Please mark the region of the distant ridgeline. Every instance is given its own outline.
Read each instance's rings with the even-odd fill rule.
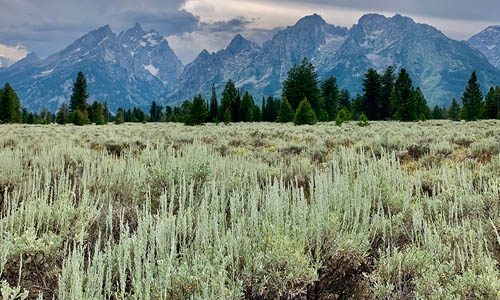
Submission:
[[[360,126],[367,126],[369,120],[420,121],[430,119],[444,119],[473,121],[480,119],[498,119],[500,115],[500,87],[491,88],[484,99],[475,70],[471,75],[461,98],[462,105],[454,98],[449,107],[440,107],[436,104],[431,111],[421,88],[414,86],[409,74],[403,67],[397,75],[393,67],[388,67],[382,75],[370,68],[364,75],[362,85],[364,93],[352,98],[346,89],[340,90],[335,77],[331,76],[322,82],[318,80],[315,66],[305,58],[299,65],[294,65],[288,72],[283,85],[282,98],[278,99],[271,96],[262,98],[261,105],[256,104],[253,96],[247,91],[242,95],[231,79],[227,82],[222,92],[222,99],[218,100],[215,84],[212,88],[212,94],[209,100],[199,94],[194,97],[193,101],[185,100],[179,107],[163,106],[153,101],[148,115],[139,107],[128,109],[119,108],[114,116],[110,112],[108,104],[95,101],[90,105],[86,101],[91,97],[87,92],[87,81],[83,73],[79,72],[73,86],[69,104],[64,102],[55,115],[45,109],[38,113],[29,113],[26,108],[21,109],[18,96],[8,82],[0,92],[0,119],[2,123],[11,123],[46,124],[54,122],[61,124],[72,123],[76,125],[94,124],[101,125],[111,122],[118,124],[126,122],[180,122],[190,125],[197,125],[209,122],[217,123],[246,122],[292,122],[297,125],[333,121],[340,127],[344,121],[359,120]]]
[[[160,106],[182,106],[183,100],[192,100],[199,94],[205,99],[211,98],[214,86],[219,100],[229,80],[233,82],[241,97],[247,92],[255,99],[272,96],[281,98],[288,71],[295,65],[300,65],[305,56],[314,65],[318,80],[323,84],[333,75],[339,87],[354,96],[364,94],[364,75],[370,68],[383,75],[390,65],[397,74],[404,68],[412,81],[426,97],[430,106],[449,107],[452,103],[453,98],[459,99],[473,69],[484,94],[488,92],[488,87],[500,85],[500,28],[490,27],[464,43],[447,37],[437,29],[428,25],[415,23],[412,19],[399,15],[389,18],[375,14],[364,15],[351,29],[328,24],[317,14],[301,18],[295,25],[279,31],[261,46],[237,34],[225,49],[211,53],[203,51],[190,63],[184,66],[169,45],[166,39],[154,30],[146,31],[138,24],[119,34],[113,33],[108,25],[90,32],[77,40],[62,51],[43,59],[33,54],[7,68],[0,68],[0,83],[8,82],[18,93],[22,105],[28,112],[45,110],[55,113],[64,102],[68,102],[72,93],[72,85],[78,71],[83,71],[89,83],[89,101],[106,101],[110,111],[116,114],[121,106],[125,117],[130,108],[130,115],[135,107],[145,111],[150,109],[153,101]],[[308,99],[314,109],[314,99]],[[223,114],[218,116],[221,122],[224,118]]]

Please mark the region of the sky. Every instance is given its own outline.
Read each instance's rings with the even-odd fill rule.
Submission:
[[[0,0],[0,43],[11,47],[0,47],[0,56],[5,55],[2,51],[21,45],[43,57],[47,56],[61,50],[86,33],[104,25],[110,25],[114,32],[118,33],[134,26],[137,21],[145,30],[154,29],[164,36],[184,64],[190,63],[204,48],[210,52],[225,48],[237,33],[260,44],[270,38],[280,29],[293,25],[303,16],[318,13],[330,24],[351,28],[364,13],[379,13],[389,17],[397,13],[413,18],[417,22],[434,26],[450,37],[459,40],[465,40],[489,26],[500,24],[500,1],[496,0],[307,0],[282,0],[278,1],[262,0],[118,0]]]

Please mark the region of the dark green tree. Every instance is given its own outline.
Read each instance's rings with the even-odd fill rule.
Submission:
[[[195,96],[193,100],[193,102],[190,108],[188,121],[184,123],[190,125],[198,125],[202,124],[206,122],[208,116],[208,112],[205,103],[205,101],[200,94],[196,96]]]
[[[381,95],[381,78],[377,71],[371,68],[370,68],[365,75],[363,82],[363,90],[364,94],[362,98],[362,102],[359,109],[366,114],[367,118],[371,120],[381,120],[379,104]]]
[[[254,109],[255,105],[253,97],[246,91],[241,101],[240,113],[242,122],[253,122],[254,120]]]
[[[91,123],[95,123],[97,125],[102,125],[106,124],[104,114],[104,110],[103,106],[100,102],[94,101],[89,110],[89,118]]]
[[[106,124],[111,121],[111,113],[109,109],[109,105],[107,101],[104,101],[103,103],[104,117],[104,121]]]
[[[318,86],[317,75],[314,66],[305,57],[299,65],[295,65],[288,71],[287,78],[283,83],[282,97],[287,98],[293,110],[296,110],[303,99],[307,98],[315,113],[319,113],[321,108],[321,92]]]
[[[223,116],[223,120],[226,125],[230,123],[231,123],[231,113],[229,108],[226,108],[226,109]]]
[[[391,99],[392,93],[394,86],[394,82],[396,78],[393,66],[389,66],[384,73],[381,78],[381,85],[380,96],[378,100],[378,104],[379,116],[380,120],[386,120],[391,118],[393,114],[391,103]]]
[[[414,90],[413,95],[414,99],[413,100],[415,106],[415,110],[416,119],[414,120],[419,120],[423,121],[431,118],[431,111],[427,104],[427,102],[423,93],[419,87],[418,87]]]
[[[0,120],[5,123],[22,123],[22,113],[20,105],[20,101],[16,93],[9,83],[7,82],[4,87],[4,88],[0,90]]]
[[[295,125],[304,125],[308,124],[311,125],[317,123],[317,120],[316,115],[311,105],[307,99],[308,98],[304,98],[300,103],[295,113],[294,119],[293,121]]]
[[[63,102],[60,107],[56,115],[56,122],[59,124],[64,125],[71,122],[71,113],[70,113],[68,104],[65,102]]]
[[[455,121],[460,121],[461,119],[461,108],[458,102],[454,97],[450,106],[448,109],[448,119]]]
[[[483,117],[487,119],[498,119],[500,116],[499,111],[500,113],[500,87],[496,86],[495,88],[491,87],[485,98]]]
[[[218,103],[215,85],[213,83],[212,88],[212,93],[210,102],[209,113],[209,121],[212,122],[217,123],[221,118],[219,112]]]
[[[286,97],[284,98],[283,98],[281,102],[280,109],[278,117],[278,122],[283,123],[292,122],[294,118],[294,112]]]
[[[357,124],[360,127],[365,127],[370,125],[369,121],[367,117],[363,112],[360,116],[358,121]]]
[[[438,120],[445,119],[445,115],[443,109],[441,108],[437,105],[435,105],[432,111],[432,119]]]
[[[328,116],[328,121],[333,121],[335,118],[338,112],[340,104],[340,93],[337,84],[335,76],[331,76],[325,80],[321,85],[321,90],[323,95],[324,101],[324,105],[326,112]]]
[[[114,119],[114,123],[117,125],[123,124],[125,122],[124,117],[124,113],[123,109],[119,108],[116,115]]]
[[[335,122],[336,126],[341,126],[344,122],[348,122],[351,121],[352,117],[351,113],[344,107],[342,107],[340,111],[338,113],[336,117]],[[364,116],[364,113],[361,113],[360,119],[363,114]]]
[[[79,72],[77,76],[76,81],[73,86],[72,93],[70,100],[70,111],[75,112],[76,110],[85,111],[87,110],[87,99],[89,98],[89,94],[87,92],[87,82],[83,72]]]
[[[391,103],[395,111],[394,118],[397,120],[406,122],[411,121],[417,120],[417,113],[414,94],[413,85],[409,75],[403,67],[400,72],[398,77],[395,83],[393,91],[391,98]]]
[[[351,95],[347,89],[343,89],[340,93],[340,100],[339,98],[340,107],[344,107],[351,112],[352,108]]]
[[[229,109],[230,112],[232,117],[236,114],[233,110],[235,107],[235,102],[237,101],[238,95],[238,91],[235,86],[231,79],[226,83],[226,85],[222,93],[221,103],[220,110],[220,115],[222,116],[224,115],[226,110]]]
[[[473,121],[477,120],[481,117],[482,107],[483,95],[481,91],[480,86],[477,80],[477,76],[475,71],[473,71],[470,77],[466,88],[462,96],[462,118],[467,121]]]
[[[163,108],[162,106],[157,104],[155,100],[151,103],[150,112],[150,121],[153,122],[160,122],[162,115]]]
[[[262,121],[267,122],[276,122],[279,113],[280,107],[280,102],[279,100],[275,100],[273,96],[268,96],[266,103],[265,101],[265,106],[263,109],[262,117]]]

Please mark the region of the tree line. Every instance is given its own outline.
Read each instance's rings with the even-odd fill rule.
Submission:
[[[79,72],[73,87],[69,104],[63,103],[55,115],[45,109],[38,113],[32,113],[21,107],[19,98],[8,82],[0,91],[0,123],[46,124],[55,122],[59,124],[72,123],[76,125],[94,124],[100,125],[112,122],[119,124],[126,122],[181,122],[191,126],[209,122],[217,123],[246,122],[292,122],[298,125],[329,121],[334,121],[338,125],[351,120],[360,120],[364,125],[369,120],[375,121],[380,120],[415,121],[431,119],[444,119],[472,121],[482,119],[500,119],[500,86],[492,87],[484,98],[474,70],[471,75],[461,99],[462,105],[454,98],[448,108],[436,106],[431,110],[420,88],[413,85],[410,75],[404,68],[397,73],[391,65],[381,74],[370,68],[364,75],[362,84],[364,93],[352,98],[347,90],[338,88],[336,77],[331,76],[322,82],[319,81],[314,66],[305,57],[300,64],[296,64],[288,71],[286,79],[283,83],[281,98],[263,97],[259,106],[248,91],[242,93],[231,79],[226,83],[219,102],[216,89],[213,84],[211,98],[207,101],[200,95],[195,96],[192,101],[186,99],[180,106],[172,107],[168,105],[164,107],[153,100],[148,114],[139,108],[128,109],[118,108],[116,114],[112,115],[106,102],[101,103],[96,101],[88,105],[87,82],[83,73]]]

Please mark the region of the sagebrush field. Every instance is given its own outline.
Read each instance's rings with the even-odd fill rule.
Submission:
[[[500,121],[461,122],[429,121],[416,123],[374,122],[363,128],[351,122],[339,127],[330,122],[310,126],[258,123],[190,127],[173,123],[93,126],[54,126],[0,125],[0,275],[2,299],[396,299],[500,299]]]

